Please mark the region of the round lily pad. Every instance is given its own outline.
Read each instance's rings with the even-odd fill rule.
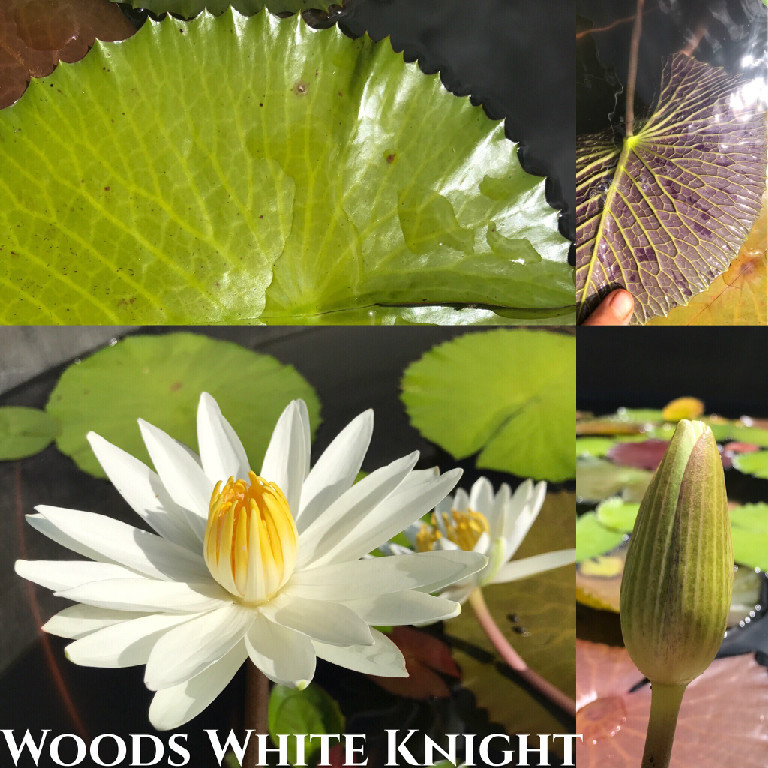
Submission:
[[[525,173],[501,123],[490,120],[479,107],[446,91],[437,75],[426,75],[385,42],[348,38],[337,28],[313,30],[298,16],[282,20],[263,12],[246,19],[230,8],[216,18],[205,12],[192,21],[150,21],[123,43],[97,43],[81,63],[60,65],[48,79],[34,80],[19,102],[0,113],[0,165],[7,169],[0,194],[0,254],[6,273],[0,283],[0,318],[7,323],[111,324],[389,322],[398,311],[405,321],[439,322],[449,305],[481,305],[489,317],[526,314],[565,323],[573,320],[574,290],[565,239],[557,232],[557,212],[546,204],[543,179]]]
[[[594,512],[588,512],[577,519],[576,526],[576,561],[579,562],[602,555],[614,549],[625,539],[625,533],[608,528],[601,523]]]
[[[575,367],[575,338],[571,335],[544,331],[497,330],[488,332],[468,334],[435,347],[406,369],[402,382],[402,397],[413,425],[428,439],[438,444],[458,460],[477,453],[477,466],[550,481],[559,481],[574,477]]]
[[[746,453],[738,455],[733,458],[733,466],[740,471],[746,474],[749,474],[761,479],[768,479],[768,451],[757,451],[759,452]]]
[[[59,428],[57,419],[44,411],[26,407],[9,407],[0,407],[0,460],[13,460],[33,455],[44,449],[57,435]]]
[[[213,396],[241,439],[252,466],[260,466],[273,429],[282,411],[291,400],[300,398],[306,401],[313,431],[319,423],[320,404],[314,390],[294,368],[230,342],[213,340],[203,335],[188,333],[173,333],[165,335],[129,337],[67,368],[51,394],[47,406],[48,413],[59,420],[62,429],[56,441],[59,449],[74,460],[80,468],[96,476],[105,476],[84,436],[92,430],[148,464],[149,457],[140,435],[137,419],[142,418],[191,448],[197,450],[196,413],[201,392],[208,392]]]

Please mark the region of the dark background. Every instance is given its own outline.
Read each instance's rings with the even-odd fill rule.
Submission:
[[[768,418],[768,328],[749,327],[741,328],[716,327],[688,328],[580,328],[577,337],[577,409],[600,413],[612,412],[618,407],[660,407],[676,397],[693,396],[702,399],[708,412],[734,418],[744,415]]]

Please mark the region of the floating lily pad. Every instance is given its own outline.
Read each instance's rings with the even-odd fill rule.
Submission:
[[[746,474],[752,475],[761,479],[768,479],[768,451],[759,451],[757,452],[741,454],[733,458],[733,466],[740,471]]]
[[[558,481],[574,477],[575,368],[575,340],[572,335],[542,331],[498,330],[482,333],[471,333],[435,347],[406,369],[402,382],[402,397],[413,425],[428,439],[438,444],[458,459],[478,453],[477,467],[510,472],[520,476]]]
[[[132,336],[66,368],[50,397],[46,411],[59,420],[62,429],[56,441],[59,449],[73,459],[80,468],[96,476],[105,476],[84,436],[92,430],[131,454],[149,463],[149,458],[135,420],[142,418],[193,449],[197,448],[196,413],[201,392],[210,392],[241,439],[252,466],[260,467],[270,436],[280,414],[291,399],[302,398],[307,404],[313,430],[319,425],[319,401],[312,387],[290,366],[282,364],[270,356],[256,353],[235,344],[189,333],[174,333],[160,336]]]
[[[1,407],[0,412],[0,460],[12,460],[26,457],[38,453],[54,440],[59,430],[58,420],[53,416],[41,410],[25,407]]]
[[[278,734],[298,735],[304,742],[303,753],[308,761],[321,747],[319,739],[310,739],[309,734],[341,734],[344,730],[345,719],[336,701],[320,687],[316,684],[300,690],[282,685],[277,685],[272,688],[269,701],[268,722],[269,732],[276,744]],[[297,765],[297,747],[294,739],[288,739],[287,756],[290,765]]]
[[[758,503],[754,504],[747,504],[735,507],[730,510],[730,515],[731,523],[734,528],[742,528],[763,533],[768,533],[768,504],[764,503]]]
[[[618,465],[648,470],[655,470],[658,466],[666,451],[669,442],[663,440],[649,439],[644,441],[628,444],[620,444],[616,445],[608,451],[607,456]]]
[[[634,527],[635,520],[639,509],[639,503],[629,503],[617,498],[606,500],[599,505],[596,510],[597,518],[601,524],[613,530],[625,533],[631,533]]]
[[[576,456],[587,455],[595,457],[604,456],[608,451],[617,441],[611,437],[581,437],[576,439]]]
[[[545,203],[544,180],[524,172],[501,124],[487,119],[482,109],[445,91],[437,74],[428,76],[391,49],[390,41],[350,40],[337,28],[313,30],[298,16],[281,20],[264,12],[247,19],[228,9],[218,18],[206,13],[191,21],[148,22],[125,43],[97,43],[81,63],[59,66],[48,79],[33,81],[23,99],[0,113],[0,164],[7,169],[0,195],[0,257],[6,270],[0,281],[0,318],[7,323],[203,323],[378,322],[380,307],[388,323],[399,308],[405,321],[430,322],[429,307],[480,305],[499,315],[528,313],[532,319],[568,322],[573,308],[572,270],[567,263],[567,241],[557,232],[557,212]]]
[[[576,478],[577,496],[581,502],[599,502],[618,495],[628,502],[640,502],[652,476],[652,472],[630,467],[620,467],[607,460],[588,458],[578,460],[576,468]]]
[[[593,511],[579,517],[576,523],[576,561],[579,562],[602,555],[614,549],[623,541],[625,534],[602,525]]]
[[[768,737],[768,725],[764,714],[768,705],[768,673],[750,656],[715,660],[702,675],[689,684],[680,709],[669,768],[719,768],[733,763],[734,745],[738,745],[738,763],[741,768],[763,768],[765,764],[765,744]],[[583,733],[583,741],[576,741],[576,764],[581,768],[621,768],[641,764],[651,700],[650,685],[645,685],[630,694],[630,690],[643,678],[633,665],[626,650],[577,640],[577,715],[576,732]]]
[[[744,107],[739,92],[744,83],[727,72],[680,53],[669,58],[664,65],[660,94],[653,114],[642,128],[618,147],[611,132],[580,138],[577,148],[577,293],[581,317],[589,314],[605,294],[619,286],[628,289],[635,298],[634,322],[641,323],[689,301],[690,297],[704,290],[729,267],[758,216],[765,185],[766,122],[764,109]]]

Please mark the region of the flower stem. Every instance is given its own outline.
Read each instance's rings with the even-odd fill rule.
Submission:
[[[508,642],[499,628],[494,621],[487,607],[480,588],[476,588],[470,595],[469,602],[481,627],[504,661],[531,685],[568,714],[575,717],[575,702],[556,687],[532,670],[528,666],[522,658]]]
[[[627,139],[633,135],[634,121],[634,111],[635,89],[639,51],[639,43],[641,34],[643,10],[644,10],[644,0],[637,0],[637,9],[633,27],[630,48],[628,73],[626,90],[625,117],[625,131]]]
[[[254,734],[266,734],[268,730],[269,680],[254,664],[248,662],[246,676],[245,728],[254,732],[249,740],[247,749],[244,756],[243,768],[253,768],[257,765],[258,755],[258,744]]]
[[[664,685],[652,683],[652,694],[651,709],[642,763],[642,768],[667,768],[669,764],[676,725],[682,698],[687,685]]]

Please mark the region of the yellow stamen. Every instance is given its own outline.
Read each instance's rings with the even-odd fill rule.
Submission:
[[[209,515],[204,542],[204,559],[214,579],[231,593],[247,602],[260,603],[270,599],[290,578],[296,563],[298,534],[285,496],[277,485],[249,472],[248,480],[230,478],[225,484],[218,482],[213,491],[209,506]]]
[[[471,510],[462,511],[453,509],[450,513],[442,513],[442,520],[445,537],[465,551],[472,551],[483,533],[489,533],[490,529],[487,519],[481,513]],[[423,524],[416,536],[416,546],[419,551],[430,551],[434,549],[437,541],[444,536],[437,523],[434,511],[431,516],[430,524]]]

